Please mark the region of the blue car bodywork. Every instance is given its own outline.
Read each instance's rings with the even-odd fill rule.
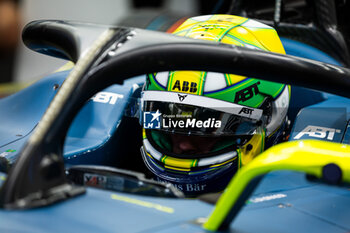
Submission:
[[[197,199],[165,198],[138,195],[92,188],[87,188],[86,193],[65,201],[44,207],[25,210],[0,210],[0,232],[160,232],[164,233],[179,232],[208,232],[201,226],[213,208],[213,204]],[[271,173],[264,178],[228,231],[245,232],[345,232],[350,230],[349,216],[350,194],[347,189],[327,185],[307,180],[304,174],[284,171]],[[98,93],[86,103],[74,120],[68,132],[64,146],[64,160],[67,167],[78,164],[109,165],[111,161],[118,167],[118,157],[126,156],[120,152],[124,142],[121,138],[126,131],[138,126],[122,127],[126,112],[130,115],[133,106],[137,100],[138,92],[144,81],[142,75],[125,81],[123,85],[113,85]],[[7,163],[3,162],[2,167],[4,172],[16,161],[17,156],[37,125],[61,85],[70,71],[63,71],[51,75],[20,92],[0,100],[0,118],[2,125],[0,132],[0,155]],[[344,143],[348,143],[349,99],[300,87],[293,87],[289,117],[293,123],[289,140],[314,139]],[[339,65],[337,61],[321,51],[299,42],[281,38],[287,54],[299,56],[332,64]],[[317,133],[302,130],[310,126],[318,128]],[[6,174],[1,172],[1,181],[6,180]],[[141,156],[134,153],[135,158]]]

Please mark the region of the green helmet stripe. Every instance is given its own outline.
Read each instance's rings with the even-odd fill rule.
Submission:
[[[234,40],[239,42],[244,45],[249,45],[254,47],[260,49],[266,50],[266,48],[262,46],[259,46],[255,44],[247,42],[248,41],[243,40],[243,38],[229,34],[228,33],[227,37]]]
[[[148,81],[146,81],[147,84],[146,89],[149,90],[166,90],[165,87],[164,87],[158,83],[156,79],[154,74],[149,74],[147,75]]]
[[[225,73],[224,75],[226,83],[227,86],[231,86],[232,84],[231,80],[229,76],[229,74]]]
[[[291,87],[292,86],[288,85],[289,97],[289,101],[291,98]]]
[[[157,81],[158,80],[154,77],[156,77],[156,73],[152,73],[154,74],[151,74],[151,77],[154,82],[154,83],[159,89],[164,90],[167,88],[163,86]]]
[[[237,25],[235,25],[231,27],[230,26],[227,30],[223,30],[218,36],[217,35],[218,39],[217,41],[219,42],[227,35],[228,35],[229,32],[233,29],[240,26],[241,24]]]
[[[204,89],[204,85],[205,79],[207,75],[207,72],[201,72],[201,78],[200,76],[199,86],[197,94],[202,95],[203,95]]]
[[[167,157],[168,156],[164,155],[162,156],[160,161],[165,164],[165,161]]]
[[[194,159],[192,162],[191,167],[196,167],[198,163],[198,159]]]
[[[176,72],[170,71],[169,74],[167,86],[167,91],[171,91],[171,85],[173,78],[173,77],[175,73]]]
[[[211,94],[218,94],[216,93],[225,94],[227,92],[231,92],[231,91],[240,87],[243,85],[247,85],[245,84],[252,82],[253,79],[247,78],[239,82],[232,85],[226,87],[222,89],[217,90],[208,92],[205,92],[204,95],[210,97]],[[231,82],[228,75],[230,74],[225,74],[226,83],[227,82]]]
[[[157,166],[157,168],[163,171],[165,170],[165,168],[161,166],[157,163],[153,161],[153,158],[151,158],[150,161],[151,161],[153,165]]]
[[[272,98],[277,98],[283,91],[286,85],[282,85],[272,96],[274,97]]]
[[[222,40],[224,36],[229,35],[228,33],[233,29],[237,27],[239,27],[243,24],[249,20],[250,19],[246,19],[246,20],[240,23],[229,28],[218,35],[219,39],[218,41],[221,41]]]
[[[204,96],[215,98],[227,101],[232,102],[234,101],[235,91],[236,93],[237,89],[246,87],[254,81],[256,81],[256,80],[248,78],[247,78],[236,84],[232,85],[220,90],[211,92],[209,93],[204,93]]]
[[[257,80],[253,79],[248,78],[243,80],[245,82],[241,82],[234,85],[231,87],[235,87],[233,88],[236,89],[242,88],[248,86],[253,82]]]

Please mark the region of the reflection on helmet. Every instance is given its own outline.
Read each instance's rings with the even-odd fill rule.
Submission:
[[[143,125],[143,146],[141,150],[145,164],[154,175],[157,181],[171,183],[188,196],[195,196],[205,193],[222,191],[238,168],[246,164],[265,149],[265,144],[269,146],[279,141],[285,125],[290,96],[290,87],[286,85],[232,74],[225,74],[201,71],[172,71],[148,74],[141,98],[141,121]],[[191,18],[181,25],[173,34],[177,35],[226,43],[262,50],[285,53],[275,29],[255,21],[237,16],[223,15],[210,15]]]

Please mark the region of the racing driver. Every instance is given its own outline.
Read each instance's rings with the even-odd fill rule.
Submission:
[[[287,113],[290,97],[290,86],[236,75],[202,71],[171,71],[148,74],[141,96],[141,113],[143,129],[143,145],[141,149],[143,159],[147,167],[154,175],[157,181],[170,183],[183,192],[188,196],[197,196],[204,193],[221,192],[238,169],[248,163],[266,148],[281,141],[287,125]],[[172,34],[198,39],[208,40],[236,45],[261,50],[284,53],[284,49],[276,32],[273,28],[253,20],[241,17],[228,15],[210,15],[190,18],[175,30]]]

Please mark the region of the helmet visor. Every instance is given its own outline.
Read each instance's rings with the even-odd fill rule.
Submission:
[[[228,112],[226,108],[219,108],[213,109],[202,107],[172,102],[150,101],[142,101],[141,122],[145,129],[157,129],[168,133],[203,136],[222,136],[245,135],[251,135],[255,133],[257,128],[261,125],[263,120],[261,116],[259,119],[254,119],[240,115],[236,115]]]

